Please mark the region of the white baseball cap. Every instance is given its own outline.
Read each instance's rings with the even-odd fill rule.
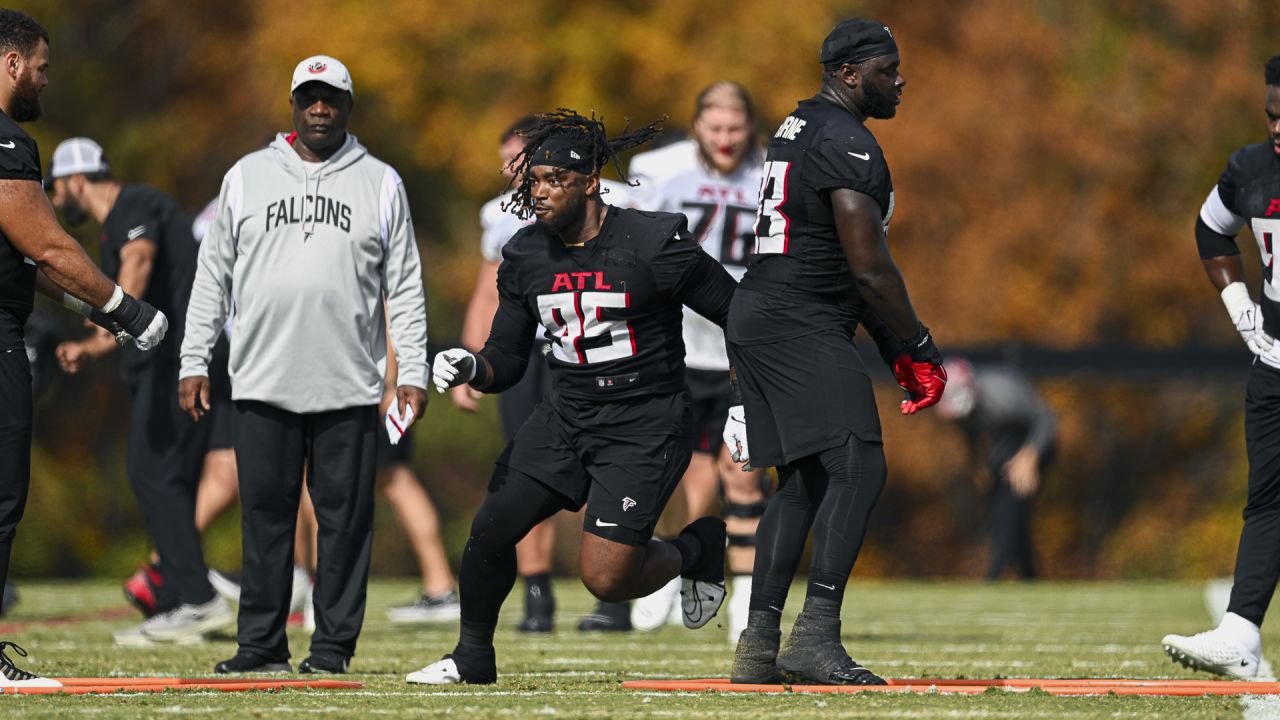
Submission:
[[[53,154],[49,178],[59,178],[84,173],[92,173],[110,170],[102,148],[95,140],[84,137],[75,137],[63,141],[56,148]]]
[[[318,81],[347,92],[354,96],[354,85],[350,74],[345,65],[333,57],[325,55],[315,55],[302,60],[296,67],[293,73],[291,85],[291,93],[304,83]]]

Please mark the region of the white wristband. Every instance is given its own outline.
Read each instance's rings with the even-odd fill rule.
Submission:
[[[64,307],[72,310],[80,314],[88,318],[93,308],[87,303],[69,294],[64,292],[62,300]]]
[[[121,304],[123,297],[123,290],[119,285],[115,285],[113,293],[111,297],[105,305],[100,308],[102,312],[109,313],[115,310]]]
[[[1221,297],[1228,312],[1233,321],[1244,312],[1253,306],[1253,301],[1244,282],[1238,281],[1229,284],[1221,293]]]

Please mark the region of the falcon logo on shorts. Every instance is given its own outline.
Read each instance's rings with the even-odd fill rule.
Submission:
[[[327,64],[322,61],[317,61],[309,65],[307,69],[312,74],[321,74],[327,70]]]
[[[624,497],[622,501],[622,510],[625,512],[631,508],[637,505],[636,501],[629,497]]]

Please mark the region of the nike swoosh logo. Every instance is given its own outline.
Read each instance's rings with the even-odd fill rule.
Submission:
[[[861,154],[847,151],[847,155],[848,154],[854,157],[865,161],[870,159],[870,153],[863,153]]]
[[[832,585],[827,585],[820,583],[816,583],[815,581],[814,585],[830,590],[834,590],[836,586]]]
[[[596,527],[617,527],[618,525],[617,523],[613,523],[605,522],[597,518],[596,521]]]
[[[15,143],[12,141],[6,142],[0,142],[0,147],[8,149],[12,149],[16,147]]]

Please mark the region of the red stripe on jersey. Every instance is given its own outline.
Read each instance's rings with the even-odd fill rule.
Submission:
[[[584,333],[585,335],[585,317],[582,309],[581,300],[581,293],[574,293],[574,308],[580,324],[581,332],[572,339],[573,348],[577,355],[580,364],[586,364],[587,362],[584,351],[579,347]]]
[[[637,354],[637,346],[634,329],[629,319],[626,324],[631,347],[631,355],[634,356]],[[624,293],[625,301],[625,307],[629,309],[631,308],[631,294],[629,292]]]

